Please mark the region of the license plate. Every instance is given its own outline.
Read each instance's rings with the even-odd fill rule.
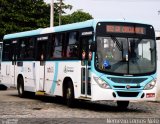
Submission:
[[[155,93],[147,93],[146,95],[146,99],[147,98],[155,97]]]

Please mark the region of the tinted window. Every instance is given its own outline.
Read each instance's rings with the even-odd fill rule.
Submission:
[[[19,46],[18,49],[19,47],[18,55],[18,59],[33,59],[34,57],[34,39],[32,38],[22,38],[24,39],[20,39],[19,42]]]
[[[79,55],[78,49],[79,47],[78,36],[78,32],[70,32],[69,35],[69,40],[67,45],[67,49],[65,50],[67,50],[66,55],[67,53],[67,57],[72,58],[77,58]]]
[[[53,40],[55,48],[54,49],[53,54],[53,58],[60,58],[64,57],[63,53],[64,54],[62,51],[62,43],[64,42],[65,38],[65,34],[56,34],[55,37],[54,42]]]
[[[12,56],[10,49],[11,51],[11,41],[4,41],[3,46],[3,60],[11,60]]]
[[[48,53],[48,46],[49,36],[40,36],[36,38],[37,45],[35,46],[37,47],[36,50],[36,58],[39,62],[40,59],[41,61],[46,59],[48,56],[47,57]]]

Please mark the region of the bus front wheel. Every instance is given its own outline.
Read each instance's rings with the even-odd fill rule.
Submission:
[[[117,101],[117,104],[118,108],[123,109],[127,109],[128,105],[129,105],[129,101]]]

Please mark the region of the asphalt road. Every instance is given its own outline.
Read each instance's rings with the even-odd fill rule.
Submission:
[[[104,102],[88,102],[80,101],[76,102],[75,108],[69,108],[63,103],[63,99],[55,97],[50,97],[34,96],[33,97],[31,93],[27,98],[19,98],[17,94],[17,90],[11,89],[7,89],[9,90],[0,90],[0,124],[18,124],[25,123],[23,124],[43,123],[47,124],[58,123],[92,123],[115,123],[119,122],[120,118],[120,122],[127,123],[133,123],[133,121],[141,123],[141,121],[144,123],[160,123],[160,120],[157,118],[160,118],[160,102],[136,102],[130,103],[130,104],[127,110],[121,110],[116,107],[116,103],[103,101]],[[148,118],[154,119],[156,120],[148,120]]]

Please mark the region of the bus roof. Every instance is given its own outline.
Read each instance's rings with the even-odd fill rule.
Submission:
[[[89,27],[95,27],[98,22],[123,22],[134,23],[138,23],[134,21],[118,20],[97,20],[93,19],[91,20],[90,20],[82,22],[75,23],[69,24],[58,26],[45,28],[34,30],[22,32],[10,34],[5,35],[3,39],[3,40],[12,39],[23,37],[35,36],[36,35],[44,34],[56,32],[66,31],[71,30],[84,28]],[[142,24],[142,22],[137,22],[140,23]]]

